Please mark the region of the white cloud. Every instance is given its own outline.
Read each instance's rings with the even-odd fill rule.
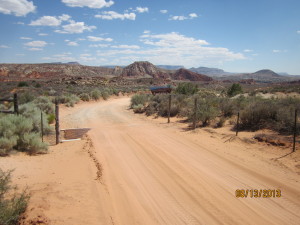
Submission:
[[[220,47],[210,47],[208,42],[204,40],[188,37],[178,33],[172,32],[173,33],[159,34],[152,34],[150,33],[141,35],[141,41],[147,46],[143,48],[117,49],[102,50],[96,53],[100,57],[106,58],[110,64],[128,64],[133,62],[131,61],[149,61],[155,64],[170,64],[170,59],[172,59],[172,64],[179,64],[188,67],[203,65],[212,66],[218,66],[227,61],[231,61],[245,59],[244,55],[240,53],[235,53],[226,48]]]
[[[149,30],[145,30],[143,33],[145,34],[149,34],[151,32]]]
[[[23,54],[19,53],[21,54],[16,54],[16,56],[25,56],[25,54]]]
[[[184,16],[172,16],[172,18],[171,16],[169,20],[178,20],[182,21],[183,20],[187,20],[188,18]]]
[[[298,30],[297,33],[300,34],[300,30]]]
[[[64,25],[62,26],[62,30],[56,30],[54,31],[58,33],[71,34],[78,33],[82,33],[86,30],[89,31],[93,31],[91,30],[96,29],[96,26],[88,26],[83,22],[76,22],[72,20],[71,19],[70,24]]]
[[[28,37],[20,37],[20,39],[25,40],[32,40],[32,38]]]
[[[66,14],[62,14],[64,15],[58,17],[52,16],[44,16],[34,21],[30,21],[32,22],[28,25],[35,26],[60,26],[62,22],[62,21],[66,21],[70,19],[72,17]]]
[[[165,14],[169,11],[167,10],[161,10],[159,11],[163,14]]]
[[[101,14],[97,15],[95,15],[95,18],[98,18],[108,20],[119,19],[124,20],[126,19],[131,20],[135,20],[136,16],[136,14],[134,13],[128,13],[120,14],[114,11],[106,11]]]
[[[105,38],[92,36],[88,36],[87,38],[88,40],[93,42],[104,41],[110,42],[114,40],[111,38]]]
[[[142,8],[144,7],[136,7],[136,11],[140,13],[144,13],[149,11],[150,10],[146,7]]]
[[[136,45],[115,45],[110,47],[114,48],[127,49],[140,49],[140,47]]]
[[[48,36],[48,34],[46,33],[40,33],[37,35],[42,36]]]
[[[274,53],[280,53],[282,51],[280,50],[275,50],[277,49],[271,51]]]
[[[45,47],[47,44],[47,42],[43,41],[30,41],[32,42],[28,42],[24,44],[25,46],[34,47]]]
[[[89,45],[89,47],[96,48],[105,48],[111,46],[108,44],[92,44],[94,45]]]
[[[199,16],[195,13],[190,13],[189,16],[191,18],[197,18]]]
[[[99,9],[105,7],[109,7],[114,4],[114,2],[110,0],[107,3],[106,0],[63,0],[61,1],[67,5],[67,6],[72,7],[82,7],[97,8]]]
[[[72,18],[70,17],[72,16],[70,16],[66,14],[62,14],[62,15],[58,17],[61,21],[67,21]]]
[[[42,48],[38,48],[34,47],[35,48],[28,48],[28,50],[33,51],[42,51],[43,49]]]
[[[172,16],[168,19],[171,20],[179,20],[179,21],[191,19],[197,18],[199,16],[195,13],[190,13],[188,17],[184,16]]]
[[[253,50],[247,49],[243,50],[243,51],[248,53],[249,52],[253,52]]]
[[[0,45],[0,48],[10,48],[6,45]]]
[[[15,24],[21,25],[25,25],[25,23],[23,22],[16,22]]]
[[[16,16],[25,16],[29,13],[34,12],[36,8],[33,3],[32,1],[22,0],[0,0],[0,13],[9,14],[13,14]]]
[[[73,42],[71,41],[67,43],[67,45],[72,46],[78,46],[78,43],[77,42]]]

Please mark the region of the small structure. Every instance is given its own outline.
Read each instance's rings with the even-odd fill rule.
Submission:
[[[171,93],[172,89],[170,85],[166,86],[162,86],[150,87],[150,90],[153,95],[157,94],[158,93]]]

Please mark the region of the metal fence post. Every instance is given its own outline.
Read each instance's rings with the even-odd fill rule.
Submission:
[[[198,100],[199,99],[195,98],[194,105],[194,118],[193,125],[193,129],[196,129],[197,117],[197,108]]]
[[[17,93],[14,93],[14,113],[18,115],[19,115],[18,102],[18,98]]]
[[[44,134],[43,128],[44,130],[43,125],[43,113],[41,110],[41,132],[42,142],[44,142],[43,138]]]

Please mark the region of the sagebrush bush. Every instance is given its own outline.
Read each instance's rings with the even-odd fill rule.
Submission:
[[[179,94],[190,95],[196,94],[198,91],[198,87],[197,85],[190,82],[186,82],[188,83],[180,83],[177,87],[175,91],[175,93]]]
[[[99,100],[101,96],[101,92],[97,89],[95,89],[90,92],[90,97],[94,100]]]
[[[54,105],[52,101],[49,97],[44,96],[40,96],[36,98],[33,102],[37,107],[38,108],[44,112],[48,114],[54,113]]]
[[[80,99],[83,101],[90,101],[90,97],[89,94],[85,93],[83,93],[79,95]]]
[[[243,91],[241,85],[237,83],[232,84],[229,88],[228,87],[227,94],[230,98],[231,97],[235,96],[235,95],[243,93]]]
[[[29,195],[26,191],[24,191],[19,194],[16,193],[16,187],[11,185],[11,171],[5,172],[0,169],[0,224],[3,225],[17,225],[19,221],[19,219],[22,213],[26,210],[28,202],[30,196]]]
[[[30,153],[28,154],[33,154],[47,150],[47,145],[42,142],[39,135],[35,131],[34,126],[32,120],[21,115],[20,116],[14,115],[5,115],[0,117],[0,155],[4,155],[8,154],[11,150],[15,149],[19,151],[24,151]]]
[[[139,105],[143,105],[144,106],[148,100],[148,95],[142,94],[134,94],[136,95],[132,96],[131,101],[131,105],[130,105],[132,109],[135,106]]]
[[[107,100],[108,99],[110,95],[108,91],[103,91],[102,90],[101,95],[104,100]]]
[[[196,118],[196,121],[200,121],[202,122],[202,126],[206,126],[209,125],[210,121],[214,119],[218,116],[219,112],[218,105],[218,99],[215,97],[209,97],[205,98],[198,98]],[[190,121],[194,120],[195,115],[194,111],[196,110],[192,110],[189,116],[189,119]]]
[[[33,126],[33,130],[36,132],[41,132],[41,112],[34,103],[29,103],[21,105],[20,104],[19,110],[20,114],[31,120],[31,122]],[[43,130],[44,134],[48,134],[51,132],[51,128],[48,123],[47,117],[43,112]]]

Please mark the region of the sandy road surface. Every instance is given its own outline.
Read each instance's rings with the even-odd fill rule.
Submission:
[[[251,146],[243,145],[232,145],[208,135],[196,135],[179,130],[170,125],[155,123],[141,116],[137,116],[127,109],[129,104],[129,98],[122,98],[105,102],[83,105],[64,113],[62,117],[66,124],[71,124],[76,127],[91,127],[92,129],[89,133],[94,145],[96,158],[101,162],[103,169],[102,182],[98,184],[91,190],[99,204],[97,208],[98,214],[96,224],[122,224],[126,225],[141,224],[145,225],[164,224],[172,225],[179,224],[300,224],[300,190],[299,175],[283,167],[278,166],[255,157],[251,154]],[[282,189],[282,198],[235,198],[235,189]]]

